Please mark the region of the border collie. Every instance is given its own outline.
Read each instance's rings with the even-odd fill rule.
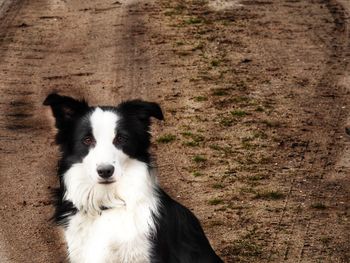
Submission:
[[[212,249],[197,218],[186,208],[169,197],[159,186],[151,168],[151,160],[149,152],[151,116],[163,121],[163,115],[160,106],[156,103],[134,100],[124,102],[115,107],[90,107],[86,102],[53,93],[44,100],[44,105],[51,106],[57,130],[56,141],[60,148],[62,156],[58,164],[58,174],[61,188],[57,189],[54,219],[57,223],[64,226],[65,237],[68,247],[69,260],[73,263],[212,263],[223,262]]]

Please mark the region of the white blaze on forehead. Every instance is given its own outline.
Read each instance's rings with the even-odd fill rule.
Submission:
[[[100,108],[96,108],[94,112],[92,114],[90,118],[93,134],[94,137],[97,143],[102,142],[112,142],[115,136],[115,134],[116,124],[118,120],[118,116],[113,112],[109,111],[104,111]]]

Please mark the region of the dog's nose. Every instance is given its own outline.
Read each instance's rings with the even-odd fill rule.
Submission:
[[[106,179],[112,176],[114,172],[114,166],[112,165],[106,164],[102,164],[104,165],[99,165],[97,168],[97,172],[99,176],[105,179]]]

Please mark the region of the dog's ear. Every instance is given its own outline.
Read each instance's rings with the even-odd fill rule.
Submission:
[[[84,101],[79,101],[67,96],[62,96],[55,93],[51,93],[53,94],[48,95],[42,105],[50,106],[52,110],[54,116],[56,120],[56,127],[60,129],[60,128],[64,127],[67,123],[86,112],[89,108],[88,104]]]
[[[146,122],[149,126],[150,120],[150,118],[153,117],[159,120],[164,120],[164,117],[161,109],[159,105],[159,104],[152,102],[148,102],[140,100],[131,100],[122,103],[118,106],[118,110],[130,116],[134,116],[138,118],[140,120]]]

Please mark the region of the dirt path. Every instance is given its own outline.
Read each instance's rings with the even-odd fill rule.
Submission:
[[[349,262],[350,143],[344,132],[346,125],[350,125],[349,108],[350,4],[345,0],[209,1],[208,5],[200,1],[163,0],[155,1],[93,1],[29,0],[12,2],[3,16],[0,28],[0,131],[0,262],[65,262],[64,244],[58,230],[48,221],[52,212],[50,190],[56,185],[55,168],[58,153],[53,141],[52,120],[48,111],[41,104],[46,95],[53,90],[78,97],[84,97],[94,104],[115,104],[123,99],[139,97],[160,102],[166,113],[166,124],[155,123],[153,151],[157,153],[161,184],[175,197],[194,210],[201,220],[212,244],[227,262]]]

